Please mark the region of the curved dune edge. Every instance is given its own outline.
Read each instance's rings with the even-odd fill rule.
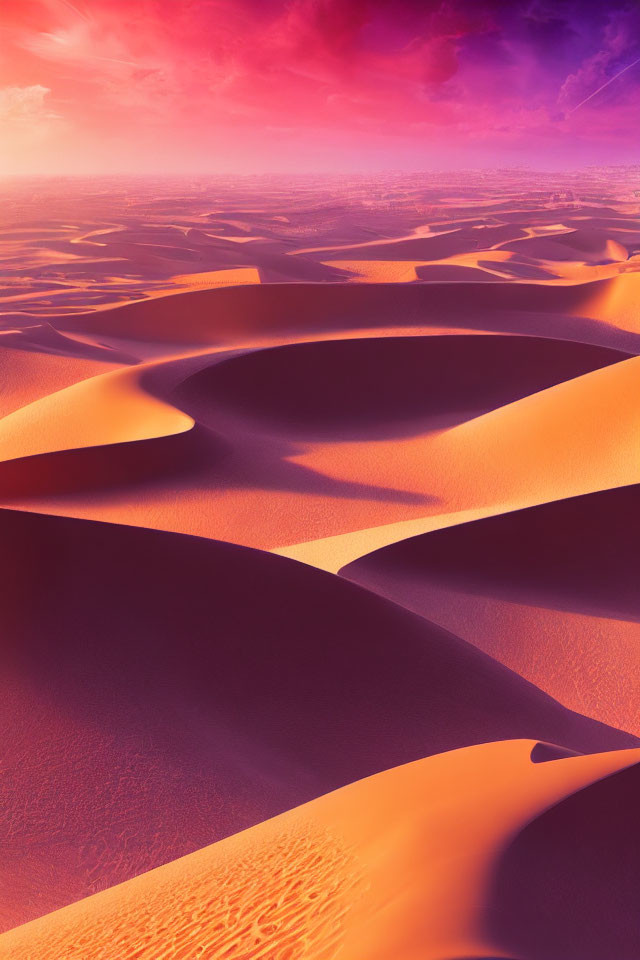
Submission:
[[[0,936],[0,948],[6,960],[95,960],[108,956],[153,960],[166,953],[172,957],[223,956],[229,960],[265,960],[273,956],[310,960],[350,960],[357,955],[371,960],[528,955],[529,943],[542,940],[547,949],[534,956],[555,957],[573,932],[584,944],[590,933],[577,928],[586,907],[574,900],[609,886],[609,898],[622,898],[624,907],[637,898],[621,885],[627,876],[615,861],[622,830],[634,850],[638,844],[638,828],[634,810],[640,797],[640,778],[625,779],[624,807],[615,780],[640,761],[640,750],[556,759],[535,762],[536,741],[506,741],[458,750],[402,766],[352,784],[230,838]],[[576,839],[586,841],[583,811],[589,812],[593,797],[599,798],[602,816],[595,827],[602,845],[610,834],[616,846],[596,875],[576,876],[578,894],[571,894],[572,848],[559,842],[554,875],[568,874],[553,918],[527,909],[527,897],[544,901],[551,878],[544,871],[544,859],[527,845],[527,834],[537,830],[537,850],[554,844],[553,823],[568,801],[572,806]],[[516,884],[528,891],[521,909],[527,921],[516,927],[501,911]],[[594,942],[593,933],[611,935],[605,920],[592,930],[590,959],[610,941]],[[626,944],[639,944],[637,915],[622,934]]]
[[[219,427],[222,414],[231,412],[247,421],[244,426],[268,434],[284,434],[293,439],[337,439],[342,443],[350,439],[414,436],[460,423],[555,385],[630,358],[626,352],[567,341],[535,337],[452,333],[446,336],[360,337],[290,344],[233,353],[188,377],[172,399],[197,419],[210,420],[211,428]]]
[[[640,525],[640,484],[634,484],[542,504],[405,540],[362,558],[342,573],[398,577],[419,576],[468,592],[602,617],[640,619],[640,598],[634,564]]]
[[[186,292],[204,287],[213,288],[220,286],[253,284],[260,283],[260,277],[257,267],[245,267],[243,268],[231,268],[225,269],[174,275],[169,278],[171,283],[175,284],[178,289],[172,292]],[[159,293],[160,297],[167,293]]]
[[[635,733],[640,733],[637,705],[640,694],[640,598],[638,594],[636,553],[640,528],[640,488],[636,485],[588,494],[467,523],[398,542],[363,557],[340,570],[342,575],[463,637],[574,710]]]
[[[191,429],[194,424],[192,418],[142,389],[140,382],[146,371],[143,365],[92,377],[41,398],[13,412],[0,420],[0,460],[5,461],[59,451],[115,444],[174,435]]]
[[[573,286],[616,277],[626,270],[627,250],[614,240],[607,241],[601,252],[603,263],[593,257],[591,262],[567,256],[561,259],[544,256],[534,256],[524,248],[524,256],[518,248],[525,242],[521,239],[510,245],[464,253],[439,260],[388,260],[336,259],[322,261],[327,266],[332,266],[351,274],[350,282],[370,283],[445,282],[503,282],[506,278],[512,282]],[[562,246],[556,242],[555,247],[562,251]]]
[[[344,567],[357,560],[384,547],[407,538],[495,514],[495,506],[490,506],[483,509],[473,509],[466,511],[455,511],[450,513],[386,524],[311,541],[272,548],[270,552],[280,556],[287,557],[336,575]]]
[[[25,454],[0,469],[3,502],[38,511],[129,523],[228,540],[283,553],[335,572],[344,564],[396,538],[541,501],[627,481],[618,474],[634,468],[626,452],[634,441],[633,358],[526,397],[443,433],[385,439],[300,443],[294,432],[277,440],[268,416],[266,426],[245,421],[233,412],[234,396],[209,397],[209,389],[231,372],[265,368],[265,360],[281,362],[287,351],[314,351],[313,345],[289,346],[275,352],[232,357],[222,351],[196,351],[87,383],[84,389],[97,407],[96,431],[76,393],[53,396],[43,405],[21,412],[5,456],[42,450],[42,441],[64,448],[37,462]],[[103,429],[104,404],[97,387],[114,385],[124,424],[112,416]],[[559,376],[575,374],[578,364],[564,342],[552,370]],[[322,342],[321,355],[351,356],[361,340]],[[474,359],[465,335],[435,344],[443,356],[454,356],[457,341],[467,362]],[[580,345],[575,354],[586,362],[608,362],[619,354]],[[523,450],[523,435],[553,434],[554,441],[540,457],[535,444]],[[470,403],[493,400],[472,369]],[[498,338],[495,356],[522,358],[522,348],[508,348],[513,338]],[[369,414],[346,375],[341,382],[345,403],[354,395],[365,423]],[[273,394],[262,405],[266,412],[287,379],[283,372],[273,387],[268,378],[262,385]],[[241,405],[256,397],[257,381],[240,390],[231,380]],[[416,404],[409,383],[397,391],[408,399],[407,418]],[[603,439],[600,419],[610,410],[615,429],[607,429]],[[59,416],[58,399],[69,400],[70,412],[66,419]],[[399,418],[399,432],[414,433],[416,428]],[[144,442],[126,450],[122,441],[146,438]],[[534,372],[523,381],[527,389],[536,389]],[[135,404],[128,404],[130,382],[135,383]],[[621,448],[617,459],[608,454],[616,441]],[[341,408],[333,411],[334,422],[340,423]],[[480,338],[481,344],[492,345],[494,337]],[[176,488],[184,498],[176,509]],[[318,407],[311,390],[311,413]],[[367,341],[365,357],[376,345]],[[451,391],[445,384],[442,405]],[[0,434],[12,421],[0,422]],[[173,442],[182,430],[185,442]],[[308,394],[313,378],[303,385]],[[482,353],[491,359],[493,347]],[[583,469],[589,461],[592,477]]]
[[[337,479],[362,482],[363,477],[375,475],[380,484],[393,482],[392,476],[401,474],[405,490],[427,492],[439,499],[427,516],[277,548],[273,551],[333,572],[365,555],[399,540],[456,524],[587,493],[632,484],[640,480],[640,464],[637,453],[640,436],[640,358],[635,357],[557,385],[497,409],[430,438],[369,444],[325,445],[295,458],[295,462],[311,467]]]
[[[540,738],[582,753],[636,747],[637,738],[573,713],[467,643],[348,581],[259,551],[203,539],[141,529],[0,510],[0,550],[4,572],[0,620],[3,684],[0,719],[4,774],[0,782],[0,816],[4,838],[0,872],[2,924],[13,926],[128,878],[358,778],[400,763],[473,743],[516,737]],[[39,602],[31,617],[23,616],[36,595]]]
[[[566,338],[640,352],[640,334],[634,309],[639,274],[633,273],[571,285],[523,282],[479,283],[330,283],[316,282],[247,284],[200,291],[178,292],[116,306],[107,306],[91,313],[56,317],[51,323],[62,332],[121,338],[153,343],[238,345],[266,341],[278,335],[299,336],[302,317],[306,331],[330,331],[389,326],[391,317],[393,326],[458,326]]]
[[[1,344],[0,357],[0,373],[3,388],[0,394],[0,417],[5,417],[23,407],[79,382],[116,369],[119,364],[73,356],[56,355],[38,351],[37,348],[27,349]]]
[[[638,300],[640,296],[640,272],[628,272],[593,288],[593,295],[589,298],[586,308],[586,315],[591,316],[596,315],[605,322],[612,324],[623,330],[638,334],[640,330],[640,318],[638,308]]]

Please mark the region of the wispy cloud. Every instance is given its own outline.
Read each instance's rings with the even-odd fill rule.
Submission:
[[[363,153],[380,136],[399,151],[425,148],[446,157],[453,151],[463,154],[470,142],[501,155],[509,145],[523,154],[548,151],[581,154],[589,136],[595,151],[631,140],[621,119],[640,83],[630,65],[639,55],[640,7],[625,0],[612,0],[606,5],[581,0],[372,0],[1,0],[0,26],[5,25],[6,57],[0,68],[0,82],[17,88],[40,87],[51,91],[49,102],[61,103],[73,134],[74,150],[104,155],[107,140],[125,156],[128,143],[153,157],[182,151],[185,165],[195,156],[262,152],[272,130],[287,131],[292,152],[301,144],[351,142]],[[612,108],[605,93],[615,88],[618,95]],[[581,106],[590,113],[585,125]]]

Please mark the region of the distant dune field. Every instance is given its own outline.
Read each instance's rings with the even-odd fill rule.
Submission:
[[[282,182],[209,185],[133,183],[126,195],[108,183],[97,198],[80,180],[65,194],[54,184],[8,191],[0,245],[6,267],[0,291],[0,494],[2,722],[0,957],[17,960],[640,960],[638,803],[640,799],[640,564],[640,202],[628,189],[585,174],[547,188],[519,172],[441,181],[389,177],[384,183],[312,182],[298,195]]]

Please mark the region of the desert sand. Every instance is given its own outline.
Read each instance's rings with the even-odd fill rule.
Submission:
[[[54,181],[6,187],[0,246],[5,266],[0,299],[0,508],[3,762],[0,954],[12,960],[128,960],[158,957],[302,960],[640,960],[637,861],[639,628],[637,540],[640,479],[640,203],[630,184],[583,173],[562,183],[503,173],[466,179],[311,180],[293,196],[286,180],[104,183],[99,193],[79,179],[66,193]]]
[[[640,840],[636,812],[640,789],[640,750],[570,757],[556,746],[532,741],[510,741],[458,750],[396,768],[352,784],[203,850],[0,936],[6,959],[91,960],[116,955],[151,960],[160,957],[290,958],[347,960],[357,955],[377,960],[437,960],[442,957],[562,956],[568,960],[591,960],[614,948],[617,956],[635,956],[640,944],[634,918],[639,900],[635,879]]]

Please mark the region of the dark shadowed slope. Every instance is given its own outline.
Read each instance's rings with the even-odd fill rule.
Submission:
[[[640,593],[638,589],[637,543],[640,538],[640,485],[632,485],[558,501],[471,522],[395,543],[357,561],[340,571],[349,578],[382,587],[384,576],[421,576],[459,589],[578,612],[628,619],[640,619]]]
[[[636,764],[586,786],[558,803],[525,826],[508,846],[495,866],[487,919],[489,936],[511,955],[536,960],[635,960],[640,956],[638,865],[640,859],[640,828],[637,813],[640,800],[640,765]]]
[[[3,923],[8,927],[150,868],[342,784],[408,760],[471,743],[523,736],[551,741],[582,752],[632,746],[634,738],[574,714],[468,644],[352,584],[288,560],[228,544],[160,532],[3,510],[0,519],[3,570],[0,608],[5,684],[1,710],[7,769],[1,808],[8,838],[2,859]]]
[[[345,439],[361,436],[384,436],[407,433],[455,423],[628,357],[620,351],[573,342],[527,337],[464,334],[448,336],[363,338],[296,344],[257,351],[220,362],[189,377],[172,399],[197,420],[204,401],[209,405],[212,426],[220,419],[220,410],[231,409],[271,430],[308,438],[335,436]]]
[[[62,330],[152,342],[208,344],[252,342],[293,333],[300,340],[308,333],[374,328],[446,326],[567,338],[640,352],[640,339],[634,327],[618,329],[607,305],[619,295],[625,304],[636,295],[632,275],[580,284],[555,286],[523,283],[450,283],[406,284],[384,283],[332,284],[286,283],[247,285],[161,296],[82,315],[56,318],[55,326]]]
[[[640,539],[640,486],[633,485],[567,499],[464,524],[403,540],[359,559],[342,569],[343,576],[366,586],[457,633],[575,709],[637,732],[640,689],[640,598],[638,587],[638,543]]]

